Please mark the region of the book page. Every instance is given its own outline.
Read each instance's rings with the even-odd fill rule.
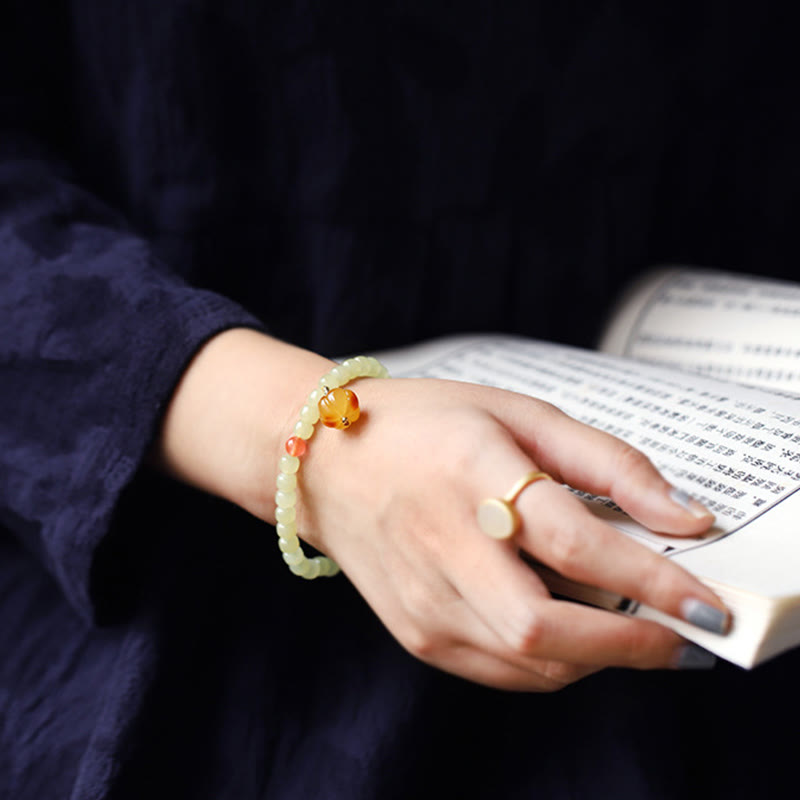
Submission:
[[[690,370],[729,380],[800,394],[800,286],[784,282],[688,268],[674,268],[657,271],[646,276],[631,288],[614,313],[599,348],[603,352]]]
[[[800,487],[800,404],[795,399],[700,376],[572,348],[502,336],[482,336],[449,339],[381,355],[393,375],[446,378],[496,386],[545,399],[579,420],[612,433],[645,452],[669,481],[698,498],[718,516],[713,532],[701,538],[683,539],[651,533],[632,521],[611,500],[584,498],[609,522],[661,552],[676,554],[738,530],[762,516],[766,510],[789,497]],[[769,595],[771,585],[753,587]]]

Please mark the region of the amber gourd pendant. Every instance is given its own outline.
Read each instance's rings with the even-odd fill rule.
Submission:
[[[358,399],[355,393],[351,390],[339,387],[328,391],[319,402],[320,420],[325,426],[338,429],[346,429],[359,418],[360,412]]]

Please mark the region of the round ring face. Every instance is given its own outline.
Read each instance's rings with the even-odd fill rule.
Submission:
[[[478,508],[477,515],[478,524],[484,533],[494,539],[506,539],[511,537],[517,529],[519,522],[519,518],[515,508],[510,503],[500,498],[489,498],[481,502]]]

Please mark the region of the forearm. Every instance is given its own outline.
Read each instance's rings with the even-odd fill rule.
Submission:
[[[274,523],[274,479],[283,443],[290,434],[300,407],[308,393],[332,364],[329,360],[310,352],[249,329],[232,329],[216,335],[200,349],[184,374],[172,398],[152,453],[153,462],[173,477],[231,501],[263,519]]]

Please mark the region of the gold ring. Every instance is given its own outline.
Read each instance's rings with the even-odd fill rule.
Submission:
[[[501,540],[511,538],[517,531],[520,524],[520,518],[514,503],[525,488],[540,480],[553,480],[549,474],[538,471],[531,471],[518,480],[503,498],[488,498],[482,501],[478,507],[477,516],[478,523],[483,532],[492,538]]]

